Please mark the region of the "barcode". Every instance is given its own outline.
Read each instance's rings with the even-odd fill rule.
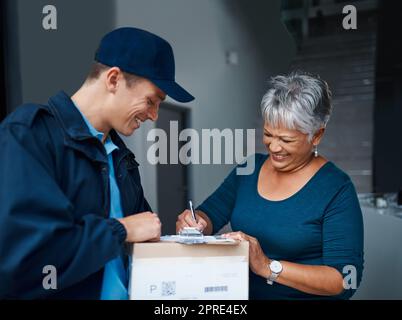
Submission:
[[[162,296],[171,296],[176,294],[175,290],[176,288],[176,282],[174,281],[170,281],[168,282],[162,282]]]
[[[228,286],[214,286],[212,287],[206,287],[204,288],[204,292],[217,292],[228,291]]]

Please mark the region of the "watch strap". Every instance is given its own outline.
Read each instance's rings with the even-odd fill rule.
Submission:
[[[276,281],[277,277],[278,279],[279,274],[277,273],[275,273],[271,271],[271,273],[267,279],[267,283],[271,285],[273,285],[273,282]]]

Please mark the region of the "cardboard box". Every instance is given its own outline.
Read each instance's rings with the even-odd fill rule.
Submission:
[[[201,244],[189,245],[171,242],[159,242],[157,243],[142,243],[134,244],[130,283],[130,299],[138,300],[174,300],[179,299],[226,300],[230,299],[237,300],[248,300],[249,269],[248,264],[249,246],[248,242],[241,242],[234,245],[216,244]]]

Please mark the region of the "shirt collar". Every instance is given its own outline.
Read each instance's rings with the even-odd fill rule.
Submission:
[[[76,108],[80,113],[86,124],[91,134],[95,137],[102,142],[103,136],[104,138],[104,133],[101,132],[96,129],[89,121],[84,115],[74,102],[73,103]],[[111,153],[118,148],[113,142],[110,137],[111,136],[108,136],[105,141],[104,146],[107,154]]]
[[[74,141],[74,145],[78,146],[78,144],[87,139],[94,137],[85,121],[86,119],[83,117],[78,108],[75,107],[73,102],[69,96],[64,91],[60,91],[49,99],[49,103],[48,104],[50,112],[59,120],[62,128],[66,135]],[[135,157],[127,148],[123,141],[119,136],[116,131],[112,129],[109,133],[110,138],[120,151],[119,158],[123,158],[130,154]],[[66,141],[70,141],[70,139],[66,139]],[[85,147],[83,150],[87,150]]]

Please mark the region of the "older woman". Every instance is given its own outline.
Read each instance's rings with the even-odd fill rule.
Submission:
[[[180,215],[176,224],[177,231],[188,226],[201,228],[205,234],[214,234],[230,221],[233,231],[225,236],[250,243],[250,299],[289,299],[350,298],[361,280],[363,265],[363,228],[362,215],[355,189],[349,177],[333,163],[318,154],[318,148],[331,113],[331,94],[327,84],[319,78],[302,73],[293,73],[287,76],[277,76],[272,79],[272,87],[262,99],[262,110],[264,121],[264,142],[269,155],[256,154],[255,172],[251,175],[236,175],[236,170],[232,171],[217,190],[204,201],[196,210],[198,224],[194,222],[188,209]]]

